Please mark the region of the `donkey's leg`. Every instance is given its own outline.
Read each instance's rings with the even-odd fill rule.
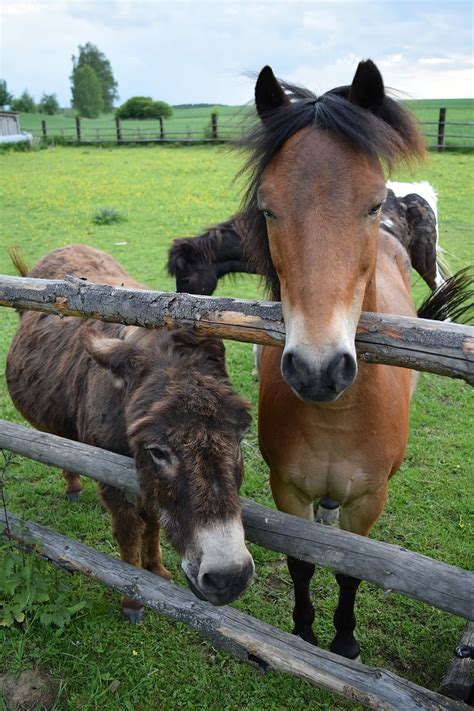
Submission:
[[[334,616],[335,636],[330,646],[331,651],[351,659],[358,659],[360,655],[360,647],[354,635],[356,624],[354,610],[356,594],[361,580],[351,576],[336,573],[336,579],[339,586],[339,600]],[[387,498],[387,488],[386,484],[376,492],[361,497],[348,506],[341,510],[340,528],[361,535],[367,536],[382,512]]]
[[[139,514],[137,504],[131,500],[121,491],[113,487],[105,485],[100,485],[101,498],[111,517],[113,534],[119,545],[121,560],[137,567],[141,566],[141,559],[142,541],[145,528],[144,522]],[[122,599],[122,614],[131,623],[141,622],[143,618],[143,608],[141,603],[125,595]]]
[[[153,573],[168,580],[173,577],[163,564],[162,559],[162,552],[160,542],[160,526],[158,516],[153,512],[142,510],[140,514],[145,524],[145,528],[142,541],[142,548],[141,555],[143,567]]]
[[[66,470],[62,470],[62,474],[66,482],[66,496],[69,501],[73,502],[77,502],[80,498],[83,488],[80,477],[79,475],[71,473]]]
[[[315,565],[292,557],[288,555],[287,560],[288,569],[293,582],[294,588],[295,603],[293,611],[293,618],[294,624],[293,633],[310,643],[316,645],[317,641],[312,629],[315,616],[315,611],[311,601],[310,592],[310,583],[315,570]],[[311,501],[303,494],[280,480],[270,473],[270,481],[273,497],[278,509],[286,513],[310,520],[313,520],[313,506]]]

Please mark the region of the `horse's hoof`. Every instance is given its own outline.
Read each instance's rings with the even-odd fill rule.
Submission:
[[[317,639],[314,634],[311,629],[309,632],[298,632],[295,628],[292,632],[292,634],[299,637],[308,643],[314,646],[318,646],[318,645]]]
[[[144,619],[144,612],[142,608],[138,609],[123,607],[122,610],[122,614],[125,620],[130,624],[141,624]]]
[[[361,662],[360,651],[360,646],[356,639],[351,640],[347,641],[347,640],[342,641],[335,638],[329,647],[331,652],[339,655],[351,660],[352,661]]]
[[[80,499],[82,494],[82,490],[78,490],[80,491],[75,491],[66,493],[66,498],[71,502],[78,502]]]

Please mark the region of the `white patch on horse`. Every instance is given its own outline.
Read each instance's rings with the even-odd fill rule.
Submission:
[[[404,197],[409,194],[413,193],[419,195],[428,203],[434,214],[435,218],[436,240],[436,272],[435,283],[437,288],[443,285],[446,279],[450,274],[450,270],[443,256],[444,251],[439,244],[438,196],[433,186],[427,181],[422,181],[410,183],[406,182],[387,181],[387,188],[392,190],[396,197]]]

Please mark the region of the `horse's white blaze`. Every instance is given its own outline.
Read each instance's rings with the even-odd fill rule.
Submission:
[[[319,327],[313,323],[308,324],[304,315],[297,311],[291,314],[291,309],[283,304],[283,311],[286,331],[285,352],[289,350],[297,352],[314,370],[316,376],[318,370],[322,372],[336,353],[345,352],[351,355],[356,361],[355,334],[360,312],[357,308],[352,308],[350,314],[341,309],[333,314],[331,319],[325,319]]]
[[[253,560],[245,545],[244,532],[241,521],[235,519],[230,521],[212,525],[198,530],[195,536],[192,551],[183,560],[181,566],[185,573],[194,580],[196,576],[195,565],[195,559],[201,559],[196,581],[199,586],[204,574],[212,572],[223,572],[238,568],[243,568],[250,563],[253,567]]]

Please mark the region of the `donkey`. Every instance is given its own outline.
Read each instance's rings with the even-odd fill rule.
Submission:
[[[218,337],[201,335],[187,327],[166,332],[25,311],[21,313],[19,327],[8,354],[6,374],[9,391],[15,406],[35,428],[134,458],[142,493],[139,497],[109,485],[99,484],[100,497],[111,518],[112,528],[123,560],[135,566],[141,566],[164,578],[171,578],[163,564],[159,538],[160,523],[182,559],[182,567],[193,593],[215,605],[227,604],[239,596],[253,577],[254,565],[244,541],[239,494],[244,469],[239,445],[250,424],[249,403],[234,392],[226,372],[223,343]],[[33,267],[27,276],[54,279],[71,273],[97,283],[146,288],[130,277],[110,255],[84,245],[73,245],[50,252]],[[123,616],[132,623],[142,619],[142,605],[127,596],[122,599]],[[65,471],[68,498],[77,499],[82,488],[79,476]],[[26,276],[26,268],[15,260],[21,274]]]

